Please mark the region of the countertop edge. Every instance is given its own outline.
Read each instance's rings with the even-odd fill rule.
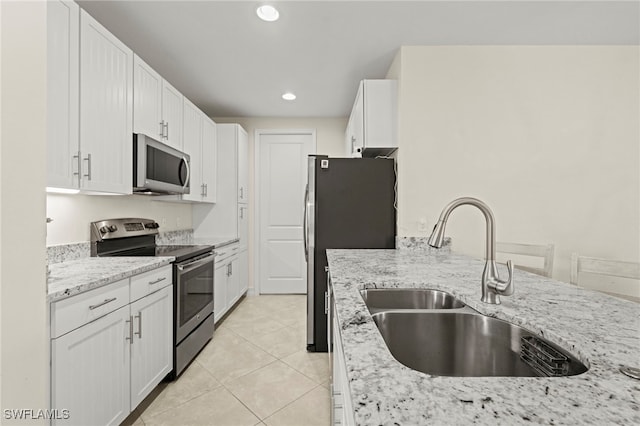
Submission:
[[[47,303],[53,303],[98,288],[171,264],[176,258],[168,255],[167,257],[117,257],[105,258],[91,257],[52,265],[52,276],[48,281]],[[103,266],[108,266],[116,261],[129,262],[126,266],[119,268],[114,268],[107,272],[94,277],[88,275],[91,268],[96,267],[95,263],[103,263]],[[64,277],[55,279],[56,269],[74,269]]]

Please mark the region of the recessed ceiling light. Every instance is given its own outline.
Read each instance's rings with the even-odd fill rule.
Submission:
[[[296,99],[296,95],[290,92],[289,92],[282,94],[282,98],[285,100],[291,101]]]
[[[265,21],[271,22],[276,21],[279,17],[279,13],[276,8],[270,5],[264,5],[257,8],[256,12],[259,18]]]

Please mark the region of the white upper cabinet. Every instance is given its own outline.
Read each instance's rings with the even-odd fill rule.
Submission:
[[[360,84],[348,123],[345,135],[347,155],[360,155],[367,156],[388,155],[397,149],[397,80],[362,80]]]
[[[176,149],[183,150],[183,95],[172,86],[165,80],[162,81],[162,110],[163,124],[165,132],[164,142]]]
[[[134,94],[133,98],[134,104],[133,128],[135,133],[142,133],[167,144],[175,149],[182,150],[183,146],[182,138],[183,134],[183,95],[172,86],[138,56],[134,54]]]
[[[80,123],[81,181],[80,186],[82,190],[128,194],[132,193],[133,73],[133,52],[87,13],[81,9],[80,32]]]
[[[208,117],[203,115],[202,126],[202,147],[201,151],[202,167],[202,182],[204,186],[204,193],[202,201],[211,203],[216,202],[217,196],[217,124]]]
[[[182,195],[182,200],[198,202],[216,202],[216,155],[217,147],[216,124],[192,103],[184,97],[184,130],[183,134],[184,152],[190,156],[190,193]]]
[[[214,236],[238,238],[244,232],[240,232],[239,225],[240,214],[243,214],[243,226],[248,226],[247,216],[248,212],[248,153],[248,141],[246,132],[239,124],[221,123],[216,125],[217,131],[217,150],[216,154],[217,168],[217,182],[216,205],[212,207],[204,206],[193,207],[193,223],[196,236],[208,237]]]
[[[202,186],[201,173],[201,165],[199,160],[201,149],[201,137],[202,133],[201,114],[200,110],[192,103],[188,100],[184,99],[183,115],[184,131],[183,136],[184,152],[190,156],[190,193],[182,195],[184,200],[199,201],[202,195],[204,190]]]
[[[79,185],[78,165],[79,137],[79,25],[80,7],[72,1],[49,1],[47,5],[47,146],[47,187],[77,189]]]
[[[238,203],[249,203],[249,194],[248,185],[249,181],[248,164],[248,136],[246,132],[239,124],[236,129],[237,146],[238,188]]]
[[[136,133],[141,133],[159,140],[163,140],[164,128],[162,120],[162,77],[136,55],[134,55],[134,110],[133,131]]]

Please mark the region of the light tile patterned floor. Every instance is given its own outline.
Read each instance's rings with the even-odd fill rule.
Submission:
[[[217,324],[214,337],[177,381],[161,385],[161,391],[136,419],[132,415],[129,420],[135,425],[207,425],[250,426],[257,425],[276,426],[329,425],[330,417],[328,382],[330,371],[328,355],[321,353],[307,353],[306,348],[306,297],[297,295],[245,297],[221,323]]]

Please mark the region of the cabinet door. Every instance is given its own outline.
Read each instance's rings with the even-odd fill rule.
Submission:
[[[47,5],[47,165],[47,186],[70,189],[79,187],[78,162],[79,138],[78,131],[79,109],[79,6],[71,1],[49,1]]]
[[[183,117],[184,99],[183,95],[166,81],[162,81],[162,117],[166,125],[164,137],[164,142],[175,149],[182,151],[184,147],[183,142]]]
[[[217,322],[226,313],[227,307],[227,291],[228,269],[228,262],[221,262],[215,264],[214,281],[214,321]]]
[[[131,348],[131,408],[136,407],[173,368],[173,286],[167,286],[135,302],[130,305],[134,333]]]
[[[82,163],[81,187],[86,190],[128,194],[132,193],[132,114],[133,52],[83,10],[81,10],[80,35],[80,140]]]
[[[237,145],[238,189],[238,203],[248,203],[249,198],[248,183],[249,178],[248,175],[249,162],[248,155],[248,136],[245,130],[241,126],[237,125]]]
[[[239,246],[239,250],[246,250],[248,247],[248,204],[238,204],[238,230]]]
[[[202,182],[204,186],[204,194],[201,201],[212,203],[216,201],[217,187],[216,183],[217,167],[217,138],[216,123],[212,120],[203,114],[202,123],[202,145],[201,156]]]
[[[130,414],[129,382],[130,360],[130,324],[129,305],[51,341],[52,408],[69,410],[70,418],[66,420],[53,420],[51,424],[80,425],[118,425]]]
[[[142,133],[155,139],[162,140],[163,133],[162,118],[162,77],[136,55],[135,54],[134,60],[133,127],[133,133]]]
[[[183,200],[200,201],[204,193],[204,188],[202,184],[201,167],[201,152],[202,114],[197,107],[185,98],[183,111],[184,123],[184,152],[190,156],[190,193],[183,195]]]
[[[248,288],[249,280],[248,250],[242,250],[238,255],[238,267],[239,291],[239,296],[243,295],[247,292]]]
[[[349,122],[351,133],[351,144],[353,148],[352,153],[360,152],[364,145],[364,136],[365,138],[364,129],[364,83],[361,81]]]
[[[240,273],[238,256],[237,255],[230,258],[229,267],[229,274],[227,282],[227,309],[231,308],[240,297],[240,284],[239,277]]]

